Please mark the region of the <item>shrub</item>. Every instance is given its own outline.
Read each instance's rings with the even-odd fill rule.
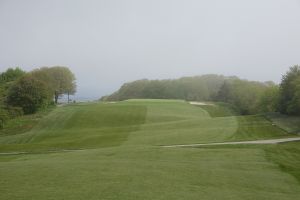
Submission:
[[[21,107],[23,110],[25,114],[29,114],[34,113],[39,109],[47,106],[51,100],[51,96],[53,96],[49,93],[49,89],[47,86],[44,82],[38,80],[32,76],[30,75],[26,75],[16,82],[10,89],[8,93],[7,99],[7,103],[9,106],[16,107]]]
[[[8,114],[5,110],[1,109],[0,110],[0,129],[2,129],[3,128],[5,123],[8,119],[9,118]]]
[[[22,107],[8,107],[7,110],[9,114],[9,117],[12,118],[19,117],[23,115],[24,113]]]

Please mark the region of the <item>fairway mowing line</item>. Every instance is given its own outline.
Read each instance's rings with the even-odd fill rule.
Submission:
[[[197,144],[190,144],[172,145],[168,145],[162,146],[160,147],[165,147],[169,148],[174,147],[189,147],[206,146],[224,145],[228,145],[245,144],[276,144],[280,143],[296,141],[300,141],[300,137],[295,137],[297,138],[288,138],[276,139],[262,140],[248,141],[230,142],[223,142],[215,143]]]
[[[76,152],[81,151],[92,150],[90,149],[72,149],[74,150],[70,149],[64,149],[60,150],[52,150],[37,152],[0,152],[0,156],[3,155],[14,155],[29,154],[39,154],[54,153],[69,152]]]

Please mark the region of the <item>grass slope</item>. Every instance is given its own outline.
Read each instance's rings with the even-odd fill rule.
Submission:
[[[253,140],[269,138],[277,138],[287,136],[291,136],[285,130],[278,126],[274,126],[269,120],[262,115],[254,115],[240,116],[236,109],[232,106],[228,104],[222,103],[215,103],[217,104],[202,105],[198,106],[208,112],[211,117],[219,119],[228,124],[222,123],[224,124],[216,124],[217,127],[222,128],[232,126],[232,123],[228,122],[230,118],[231,119],[235,120],[237,124],[237,128],[234,133],[224,140],[236,141],[245,140]],[[218,117],[222,117],[221,119]]]
[[[289,137],[292,136],[277,126],[274,125],[263,116],[259,115],[253,115],[251,116],[237,116],[236,118],[238,122],[238,128],[234,135],[232,136],[232,140],[244,140],[242,139],[247,138],[250,140],[254,140],[268,138],[279,138],[287,136]]]
[[[290,144],[285,144],[278,149],[276,145],[261,146],[257,145],[247,146],[234,146],[213,148],[161,148],[160,144],[193,143],[199,143],[232,140],[246,140],[256,138],[283,137],[287,134],[259,116],[239,117],[234,116],[220,117],[211,117],[208,112],[182,101],[150,100],[132,100],[113,104],[93,104],[69,106],[58,108],[42,119],[31,131],[21,134],[0,136],[0,152],[28,150],[41,153],[17,155],[0,155],[0,199],[58,199],[120,199],[124,200],[141,199],[192,199],[226,199],[230,200],[249,199],[273,199],[284,200],[297,199],[300,194],[300,186],[297,180],[297,173],[291,173],[300,168],[299,163],[291,161],[285,166],[280,165],[289,158],[298,159],[297,142],[290,152]],[[52,149],[87,148],[88,150],[73,152],[46,153],[46,150]]]
[[[298,116],[290,116],[284,115],[277,113],[270,113],[272,114],[267,114],[266,117],[275,124],[279,127],[288,132],[289,133],[295,134],[299,134],[300,132],[300,117]]]
[[[282,171],[292,174],[293,176],[297,178],[297,179],[300,184],[300,143],[298,142],[289,142],[291,143],[286,143],[282,144],[274,145],[266,149],[267,154],[268,158],[278,164]]]
[[[31,130],[34,126],[36,126],[43,117],[50,113],[53,109],[53,107],[51,107],[45,110],[44,110],[32,115],[28,115],[20,117],[17,117],[6,122],[4,128],[0,130],[0,137],[3,136],[14,135],[24,133]]]
[[[229,104],[225,103],[213,103],[215,104],[200,105],[196,105],[208,112],[211,117],[220,117],[235,116],[239,115],[239,113],[235,107]]]
[[[140,124],[144,123],[146,114],[146,107],[141,105],[120,104],[116,105],[100,104],[92,104],[82,105],[78,104],[64,107],[59,107],[44,118],[32,129],[28,132],[21,134],[0,137],[0,151],[17,151],[20,149],[27,151],[54,150],[57,149],[72,149],[91,148],[113,146],[119,145],[126,140],[130,132],[138,130]]]

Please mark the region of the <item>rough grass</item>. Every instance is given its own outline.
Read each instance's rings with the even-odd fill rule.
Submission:
[[[33,154],[13,155],[0,155],[0,199],[30,199],[34,200],[53,199],[57,200],[64,199],[109,199],[113,200],[154,199],[171,199],[178,200],[187,199],[196,200],[200,199],[209,200],[213,199],[238,200],[243,199],[256,200],[271,199],[284,200],[297,199],[300,195],[300,188],[296,172],[299,167],[298,157],[297,142],[293,148],[287,144],[278,149],[276,144],[266,147],[257,145],[247,146],[247,145],[212,148],[161,148],[159,144],[194,143],[201,143],[213,141],[222,141],[238,139],[245,140],[256,138],[264,138],[284,136],[285,132],[273,132],[277,128],[272,126],[270,122],[258,116],[253,116],[242,118],[233,116],[212,118],[206,111],[181,101],[144,100],[134,100],[112,104],[89,104],[58,108],[45,117],[29,132],[7,136],[0,136],[1,152],[9,151],[35,150]],[[51,148],[87,148],[87,150],[72,152],[46,153]],[[284,170],[282,163],[289,166]]]
[[[36,114],[23,116],[14,118],[15,119],[8,120],[3,129],[0,130],[0,136],[4,136],[13,135],[24,133],[29,131],[37,124],[38,124],[41,119],[48,114],[55,108],[51,107],[47,109],[39,112]]]
[[[254,140],[268,138],[278,138],[286,136],[292,136],[277,126],[274,125],[267,120],[264,116],[256,115],[252,115],[250,116],[237,116],[236,118],[238,122],[238,128],[234,135],[232,135],[231,139],[234,140],[245,140],[243,139],[247,138],[250,140]]]
[[[270,113],[272,114],[267,114],[266,117],[275,124],[279,127],[288,132],[294,134],[299,134],[300,132],[300,117],[298,116],[288,116],[277,113]]]

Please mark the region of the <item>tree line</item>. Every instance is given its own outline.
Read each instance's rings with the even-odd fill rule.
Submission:
[[[148,80],[146,79],[134,81],[129,83],[125,83],[119,90],[111,95],[103,97],[100,99],[110,101],[116,101],[137,98],[172,99],[183,99],[193,101],[201,100],[204,101],[211,101],[216,97],[219,90],[223,83],[226,79],[235,78],[233,77],[227,77],[220,75],[212,75],[207,75],[191,77],[184,77],[179,79],[157,80]]]
[[[19,68],[10,68],[0,74],[0,128],[3,127],[5,121],[12,118],[25,114],[30,114],[34,113],[51,105],[57,104],[59,97],[65,94],[70,95],[76,93],[76,83],[74,74],[66,67],[56,66],[54,67],[44,67],[28,72],[26,72]]]
[[[279,112],[290,115],[300,115],[300,66],[296,65],[291,67],[287,73],[282,76],[282,80],[280,84],[276,84],[270,81],[266,82],[251,81],[240,79],[237,77],[229,77],[218,75],[207,75],[191,77],[186,77],[178,79],[160,80],[146,80],[148,79],[139,80],[124,84],[119,90],[112,94],[101,98],[102,101],[117,101],[135,98],[162,99],[180,99],[190,101],[211,101],[228,103],[236,107],[237,110],[242,114],[253,114],[269,112]]]

